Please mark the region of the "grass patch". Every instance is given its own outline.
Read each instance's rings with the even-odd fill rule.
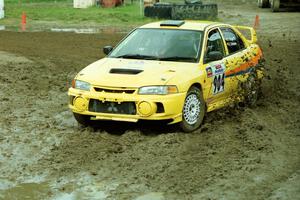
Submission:
[[[95,23],[105,25],[121,26],[136,25],[143,24],[148,22],[153,21],[153,19],[145,18],[142,14],[138,3],[128,4],[130,3],[125,4],[122,6],[114,8],[103,8],[94,6],[86,9],[77,9],[73,8],[73,1],[67,0],[21,0],[5,0],[5,19],[1,20],[0,19],[0,23],[6,25],[10,25],[11,23],[15,23],[19,24],[21,20],[21,16],[24,11],[27,15],[28,22],[33,21],[43,21],[56,22],[62,24],[77,24],[82,25],[91,23]]]

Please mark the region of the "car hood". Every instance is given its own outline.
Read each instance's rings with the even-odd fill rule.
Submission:
[[[175,77],[180,75],[185,74],[191,69],[196,68],[197,64],[195,63],[170,62],[162,61],[141,60],[125,59],[109,58],[105,58],[100,60],[93,63],[82,70],[76,77],[77,79],[91,83],[93,85],[112,87],[130,87],[134,88],[139,87],[150,85],[161,85],[170,84],[170,80]]]

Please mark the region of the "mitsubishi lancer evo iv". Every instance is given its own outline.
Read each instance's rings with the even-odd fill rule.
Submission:
[[[128,34],[116,47],[108,46],[103,48],[106,57],[91,64],[79,72],[74,79],[68,93],[70,99],[69,106],[78,122],[83,125],[90,125],[91,120],[108,120],[134,122],[141,120],[163,120],[171,124],[178,123],[183,131],[188,132],[196,130],[201,124],[206,113],[216,110],[236,102],[245,102],[254,105],[258,97],[259,86],[263,75],[263,62],[262,51],[258,45],[256,33],[253,28],[242,26],[234,26],[213,22],[191,21],[171,21],[166,21],[150,23],[137,28]]]

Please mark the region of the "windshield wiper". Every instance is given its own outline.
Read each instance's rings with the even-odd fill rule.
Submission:
[[[116,58],[121,58],[136,59],[140,59],[153,60],[157,60],[158,58],[154,56],[145,55],[137,54],[123,54],[125,55],[116,56]]]
[[[193,62],[197,61],[197,58],[189,57],[188,57],[173,56],[169,57],[160,57],[159,60],[164,61],[188,61]]]

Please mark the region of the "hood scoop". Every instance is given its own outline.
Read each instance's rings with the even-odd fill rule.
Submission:
[[[140,73],[144,71],[143,70],[135,69],[130,69],[118,68],[114,68],[110,70],[109,73],[114,74],[122,74],[131,75],[135,75]]]

